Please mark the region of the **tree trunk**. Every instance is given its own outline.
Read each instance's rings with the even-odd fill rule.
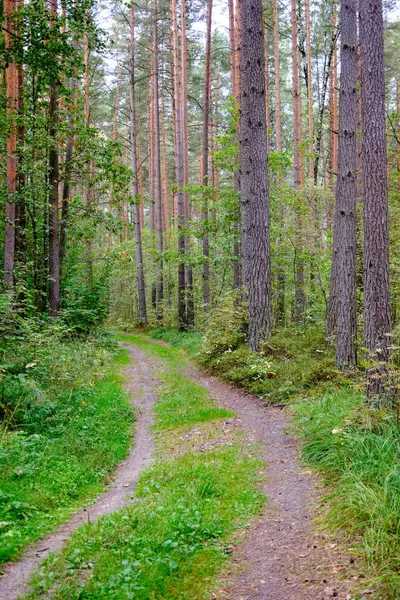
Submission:
[[[269,202],[265,99],[265,81],[262,14],[262,0],[240,0],[241,46],[240,84],[241,92],[240,141],[242,241],[242,258],[244,283],[248,291],[249,313],[249,346],[251,350],[258,351],[261,341],[270,336],[272,327],[270,254],[269,237]]]
[[[134,203],[134,224],[135,246],[136,270],[138,301],[138,322],[142,325],[147,325],[147,317],[145,285],[141,229],[140,198],[138,186],[138,169],[136,147],[137,146],[136,137],[135,102],[135,47],[134,43],[135,39],[135,22],[134,5],[132,2],[130,10],[130,133],[131,155],[131,166],[133,174],[132,183],[132,191]]]
[[[233,0],[228,0],[229,18],[230,61],[231,77],[231,89],[232,95],[239,103],[239,99],[236,80],[237,82],[237,64],[239,61],[239,52],[240,42],[238,42],[239,35],[235,28],[235,10]],[[241,286],[241,272],[239,234],[240,227],[237,221],[234,224],[234,234],[235,238],[233,252],[233,283],[234,289],[239,289]],[[233,174],[233,187],[238,193],[240,190],[240,176],[238,172]]]
[[[279,19],[278,0],[274,0],[273,10],[274,18],[274,70],[275,92],[275,151],[279,153],[282,152],[282,130],[281,115],[280,82],[280,71],[279,48]]]
[[[183,176],[183,183],[184,187],[188,185],[189,181],[189,170],[188,127],[187,104],[187,44],[186,21],[186,1],[182,0],[181,5],[181,55],[182,83],[181,90],[182,94],[181,101],[182,129]],[[193,277],[192,265],[190,263],[190,237],[186,234],[185,241],[185,253],[186,257],[185,274],[186,298],[186,327],[194,327],[194,321],[195,317],[194,308]],[[184,191],[184,217],[185,227],[189,230],[191,215],[191,204],[188,193]]]
[[[265,81],[266,91],[265,95],[266,97],[265,101],[266,115],[267,139],[267,155],[269,156],[271,151],[270,144],[270,132],[271,128],[270,117],[270,102],[269,79],[269,30],[268,23],[265,23],[264,28],[264,42],[265,64]]]
[[[301,148],[301,118],[302,120],[301,108],[298,51],[297,18],[296,9],[296,0],[291,0],[291,18],[292,40],[292,68],[293,90],[293,109],[294,131],[294,185],[295,193],[299,195],[302,181]],[[297,323],[301,322],[304,315],[305,305],[304,282],[304,267],[302,255],[303,245],[301,208],[299,204],[301,200],[299,196],[296,202],[296,220],[295,224],[296,228],[295,239],[295,319]]]
[[[23,66],[19,64],[17,72],[17,79],[18,113],[19,121],[17,129],[17,181],[18,203],[16,206],[16,211],[15,220],[16,224],[15,235],[15,258],[23,267],[26,263],[26,254],[27,250],[26,243],[26,211],[24,191],[25,185],[25,175],[23,167],[24,157],[25,136],[24,117],[24,81]],[[21,2],[18,4],[21,6]]]
[[[203,179],[203,187],[207,187],[210,185],[209,178],[209,122],[211,87],[211,38],[212,16],[212,0],[207,0],[207,15],[206,38],[205,71],[203,108],[203,118],[202,155],[203,165],[202,169]],[[210,275],[209,252],[209,244],[208,221],[209,215],[207,191],[203,192],[203,205],[202,218],[204,226],[203,245],[203,307],[205,312],[209,312],[210,308]]]
[[[342,371],[356,364],[356,347],[355,343],[356,329],[356,213],[356,170],[357,102],[357,56],[356,52],[357,42],[357,0],[341,0],[341,69],[339,111],[338,166],[334,228],[334,253],[332,259],[332,272],[336,278],[337,291],[338,295],[337,310],[336,364]]]
[[[274,75],[275,97],[275,152],[282,153],[282,133],[281,110],[280,72],[279,41],[279,13],[278,0],[274,0],[273,8],[274,56]],[[280,263],[277,270],[277,321],[280,325],[284,325],[285,321],[285,296],[286,278],[284,269]],[[279,200],[278,206],[279,222],[278,248],[280,247],[284,233],[283,231],[284,211],[283,203]]]
[[[337,27],[332,29],[332,33],[328,50],[325,55],[322,82],[322,88],[319,100],[319,106],[317,124],[317,130],[315,143],[314,162],[314,185],[317,185],[318,181],[318,173],[319,163],[323,142],[323,126],[325,110],[326,109],[325,102],[329,79],[330,77],[332,61],[336,45],[337,35]],[[324,178],[325,176],[325,168],[324,170]]]
[[[155,194],[156,222],[158,263],[157,276],[157,317],[161,322],[163,314],[163,300],[164,296],[163,281],[163,234],[162,211],[161,162],[160,137],[159,87],[158,64],[158,11],[157,0],[154,0],[153,7],[154,13],[153,17],[154,51],[154,88],[153,92],[154,98],[154,159],[155,181]]]
[[[181,330],[187,329],[186,316],[186,300],[185,277],[185,237],[184,233],[185,217],[185,209],[183,188],[184,184],[183,134],[182,121],[182,101],[183,99],[181,74],[179,60],[179,45],[177,15],[177,7],[176,0],[172,0],[173,43],[174,55],[173,67],[174,75],[174,97],[175,119],[175,160],[177,189],[177,211],[178,217],[177,221],[178,231],[178,251],[180,260],[178,266],[178,323]]]
[[[11,57],[6,68],[6,82],[7,112],[9,128],[7,142],[7,164],[6,168],[7,184],[6,218],[5,233],[4,260],[4,289],[10,289],[13,285],[15,250],[15,198],[17,186],[17,140],[16,121],[17,99],[17,68],[15,63]],[[6,49],[11,49],[13,45],[13,16],[15,9],[15,0],[4,0],[5,34],[5,39]]]
[[[164,78],[164,60],[162,66],[161,89],[161,142],[162,150],[161,148],[162,166],[161,172],[162,186],[162,194],[163,216],[163,229],[167,232],[169,241],[170,227],[170,207],[168,183],[167,158],[166,139],[165,116],[165,101]]]
[[[49,104],[50,137],[49,166],[50,202],[49,245],[49,299],[50,315],[57,316],[60,306],[60,268],[59,245],[59,208],[58,204],[59,170],[59,159],[57,139],[58,113],[58,82],[53,82],[50,89]],[[57,0],[50,0],[50,6],[53,19],[57,19]],[[50,26],[55,27],[55,23],[53,20]]]
[[[312,72],[311,49],[311,28],[310,5],[310,0],[305,0],[305,9],[306,31],[306,43],[307,65],[307,86],[308,108],[308,130],[309,142],[308,146],[309,156],[309,177],[311,182],[313,178],[314,168],[314,161],[313,154],[314,150],[313,137],[313,107],[312,84]]]
[[[367,384],[369,397],[382,394],[389,378],[385,364],[390,356],[391,330],[389,274],[388,198],[386,144],[386,130],[383,30],[382,0],[360,0],[359,7],[360,52],[361,66],[363,187],[364,197],[364,344],[372,360],[382,363],[367,370]]]
[[[85,125],[88,129],[90,122],[90,92],[89,69],[89,41],[88,34],[85,32],[84,39],[84,66],[85,70],[84,75],[84,117]],[[85,203],[87,211],[89,214],[94,202],[94,166],[93,161],[88,161],[87,170],[88,180],[85,195],[86,196]],[[85,241],[86,247],[86,260],[87,282],[89,293],[93,293],[93,268],[92,245],[92,240],[89,233]],[[114,130],[113,135],[116,139],[117,132],[116,125],[117,121],[116,116],[118,109],[116,109],[114,115]],[[112,206],[112,197],[109,202]],[[86,13],[86,19],[88,19],[88,13]]]

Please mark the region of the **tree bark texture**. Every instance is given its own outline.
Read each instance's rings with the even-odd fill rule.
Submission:
[[[241,53],[240,76],[241,99],[240,122],[240,141],[242,244],[243,279],[248,292],[249,312],[249,346],[251,350],[258,351],[261,341],[270,336],[272,325],[270,248],[269,243],[269,199],[265,99],[265,73],[263,39],[262,8],[262,0],[243,0],[239,3],[241,30]]]
[[[359,11],[362,113],[362,157],[363,161],[364,219],[364,344],[373,359],[383,363],[382,368],[376,367],[369,369],[367,376],[368,391],[370,395],[380,394],[388,380],[384,364],[390,357],[391,330],[389,279],[388,193],[387,177],[385,91],[382,0],[360,0]]]
[[[337,309],[336,363],[339,368],[343,370],[356,364],[356,233],[356,191],[357,163],[356,159],[357,115],[357,18],[357,0],[341,0],[341,24],[340,53],[341,67],[339,109],[338,158],[338,174],[336,186],[336,197],[334,227],[334,252],[332,258],[332,272],[335,271],[338,298]]]

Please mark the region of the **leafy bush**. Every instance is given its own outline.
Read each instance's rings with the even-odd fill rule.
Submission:
[[[229,293],[221,298],[211,314],[208,329],[204,337],[203,344],[200,350],[201,354],[211,357],[215,357],[226,351],[231,351],[236,349],[246,340],[247,318],[247,311],[245,305],[240,300],[238,294]]]

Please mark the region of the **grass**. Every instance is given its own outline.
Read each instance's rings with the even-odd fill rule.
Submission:
[[[48,372],[43,370],[45,376],[31,374],[29,382],[39,393],[27,402],[17,427],[3,429],[0,440],[0,563],[15,559],[27,545],[52,530],[80,507],[97,495],[103,488],[115,466],[125,457],[131,442],[133,416],[128,396],[122,389],[123,378],[118,371],[128,361],[127,352],[119,352],[109,366],[105,366],[115,351],[100,349],[95,342],[87,341],[64,345],[53,346],[52,369],[60,370],[60,376],[46,385]],[[62,380],[69,373],[70,383]],[[37,368],[44,368],[41,362]]]
[[[203,337],[201,333],[195,332],[185,332],[172,329],[167,330],[160,328],[150,330],[150,334],[153,339],[162,340],[174,347],[182,348],[190,358],[196,357],[200,351],[203,341]]]
[[[351,544],[355,545],[365,559],[368,587],[373,586],[381,598],[398,600],[400,585],[400,431],[393,414],[384,410],[370,410],[366,408],[364,395],[348,387],[338,392],[333,391],[320,398],[298,403],[294,408],[297,433],[303,441],[303,459],[321,473],[328,487],[326,515],[324,521],[329,528],[346,534]]]
[[[217,407],[204,389],[184,377],[180,371],[185,361],[180,350],[156,345],[142,336],[120,336],[124,341],[135,344],[160,359],[161,397],[155,416],[156,443],[159,449],[173,444],[166,458],[158,460],[141,476],[135,501],[126,508],[80,529],[61,553],[48,559],[34,580],[34,587],[29,599],[47,598],[50,590],[53,600],[82,598],[94,600],[109,599],[123,600],[186,599],[197,600],[209,598],[220,569],[229,556],[231,544],[238,530],[246,526],[250,519],[258,513],[265,500],[258,488],[259,472],[262,465],[254,450],[243,449],[244,439],[233,430],[229,441],[199,453],[185,443],[186,434],[196,428],[196,442],[208,441],[233,414]]]

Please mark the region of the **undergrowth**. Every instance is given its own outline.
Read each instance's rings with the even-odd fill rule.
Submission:
[[[123,390],[119,367],[127,362],[127,354],[119,352],[113,361],[117,348],[111,337],[102,333],[85,338],[70,337],[55,323],[46,330],[35,330],[21,334],[21,329],[9,339],[3,339],[2,346],[3,357],[0,375],[0,404],[2,420],[0,426],[0,562],[14,559],[26,545],[53,529],[80,506],[100,492],[109,474],[124,457],[130,444],[133,418],[129,399]]]
[[[356,545],[363,556],[367,567],[366,577],[382,598],[394,600],[399,598],[400,578],[400,435],[399,426],[391,412],[384,410],[370,410],[365,406],[365,394],[347,388],[325,394],[322,398],[299,402],[294,408],[297,433],[303,441],[303,460],[320,471],[328,486],[327,507],[324,521],[327,526],[348,536],[352,545]]]
[[[218,325],[216,329],[210,328],[203,338],[197,333],[158,329],[148,331],[152,338],[165,341],[188,352],[189,356],[221,378],[262,398],[268,403],[291,403],[300,397],[322,394],[333,386],[345,385],[349,383],[349,378],[336,369],[334,351],[325,339],[324,332],[316,326],[305,329],[286,328],[279,330],[263,346],[260,353],[250,352],[242,334],[232,334],[231,329],[224,334],[222,325]],[[231,323],[232,328],[238,324]]]
[[[160,401],[156,409],[154,429],[157,433],[157,446],[165,448],[172,436],[174,440],[174,451],[165,458],[156,461],[140,478],[135,501],[122,510],[83,527],[75,534],[60,555],[49,558],[35,579],[31,599],[46,598],[50,592],[53,600],[68,600],[79,597],[92,600],[111,599],[119,600],[182,599],[199,600],[209,597],[219,571],[228,556],[235,531],[246,526],[249,519],[261,509],[264,499],[257,486],[261,464],[255,453],[241,450],[242,438],[233,432],[230,442],[197,454],[181,440],[190,429],[200,423],[205,437],[207,423],[214,432],[222,421],[235,416],[228,411],[219,409],[203,388],[184,378],[180,372],[184,359],[180,351],[155,344],[139,335],[121,337],[124,341],[134,343],[143,350],[157,356],[165,366],[157,375],[163,382]]]

